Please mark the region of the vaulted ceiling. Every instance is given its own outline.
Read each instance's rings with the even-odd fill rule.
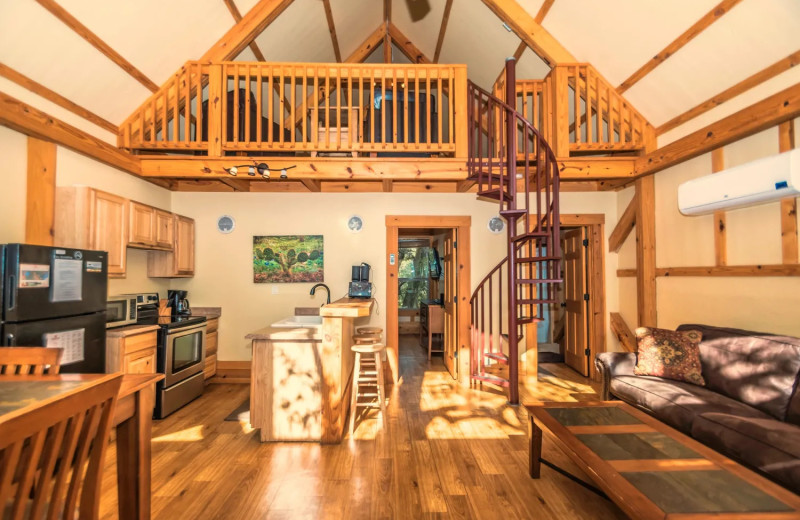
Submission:
[[[789,67],[798,62],[800,26],[800,1],[788,0],[516,0],[532,16],[546,14],[541,24],[579,61],[592,63],[613,85],[621,85],[676,40],[686,43],[624,91],[627,98],[656,128],[781,60],[785,62],[771,78],[750,90],[731,92],[731,100],[660,136],[662,145],[800,81],[800,68]],[[236,23],[228,3],[245,15],[258,0],[149,0],[123,1],[69,0],[0,0],[0,62],[114,124],[119,124],[151,93],[152,85],[160,85],[186,61],[199,58]],[[471,80],[488,88],[498,76],[505,58],[514,54],[522,41],[480,0],[453,0],[439,56],[440,63],[466,63]],[[268,61],[336,62],[323,0],[295,0],[254,41]],[[391,22],[430,59],[434,58],[448,0],[390,0]],[[384,20],[384,2],[377,0],[330,0],[330,9],[341,57],[349,56]],[[546,63],[526,47],[519,62],[517,78],[542,78],[550,70]],[[96,135],[98,128],[39,98],[38,107]],[[127,63],[128,72],[88,42],[80,27],[87,29]],[[5,77],[0,77],[0,91],[25,99],[33,96]],[[253,50],[247,47],[236,60],[257,60]],[[429,6],[427,13],[416,21],[409,10]],[[73,22],[65,22],[56,17],[60,5]],[[383,51],[379,48],[367,61],[383,62]],[[396,47],[392,52],[395,62],[408,61]],[[694,32],[689,29],[704,18],[711,23]],[[111,132],[99,131],[101,137],[113,143]]]

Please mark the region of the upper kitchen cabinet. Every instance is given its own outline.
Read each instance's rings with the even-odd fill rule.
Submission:
[[[174,238],[172,251],[153,251],[148,254],[148,276],[173,278],[194,276],[195,262],[195,225],[194,220],[183,216],[174,215]]]
[[[124,277],[126,268],[126,250],[128,234],[128,213],[129,201],[121,197],[87,187],[58,187],[56,197],[56,210],[55,245],[59,246],[108,251],[108,277]]]
[[[161,248],[169,250],[173,249],[174,219],[171,213],[134,201],[130,201],[130,218],[128,242],[129,247],[149,249]]]

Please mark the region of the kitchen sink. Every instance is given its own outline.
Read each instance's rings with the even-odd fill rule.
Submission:
[[[290,316],[272,324],[271,327],[300,328],[315,328],[321,326],[322,322],[322,316],[297,315],[295,316]]]

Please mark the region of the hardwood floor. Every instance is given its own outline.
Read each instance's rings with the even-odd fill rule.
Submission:
[[[249,425],[223,420],[248,397],[249,385],[225,384],[209,385],[203,396],[166,419],[155,423],[153,433],[152,518],[170,520],[203,518],[260,519],[461,518],[514,519],[596,519],[625,518],[616,506],[545,466],[540,481],[529,479],[527,415],[523,407],[509,407],[502,393],[465,389],[456,386],[438,357],[428,364],[425,353],[410,337],[401,342],[400,355],[402,382],[390,391],[388,428],[381,429],[375,410],[358,423],[354,438],[333,446],[304,443],[261,443]],[[541,365],[539,384],[529,385],[522,394],[523,402],[538,400],[578,400],[596,398],[590,383],[563,365]],[[115,456],[113,446],[106,461],[101,506],[101,518],[116,518]],[[574,474],[586,478],[545,436],[543,457]]]

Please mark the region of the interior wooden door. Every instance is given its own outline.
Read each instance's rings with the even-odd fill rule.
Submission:
[[[457,379],[457,369],[458,365],[456,358],[458,347],[458,325],[456,307],[458,267],[456,241],[456,229],[449,229],[444,241],[443,269],[444,273],[444,364],[453,378]]]
[[[586,231],[583,227],[565,232],[562,239],[565,305],[564,353],[566,364],[584,376],[588,376],[589,371],[588,356],[586,352],[588,348],[587,321],[587,300],[585,299],[587,283],[586,276],[586,247],[584,243],[586,236]]]

